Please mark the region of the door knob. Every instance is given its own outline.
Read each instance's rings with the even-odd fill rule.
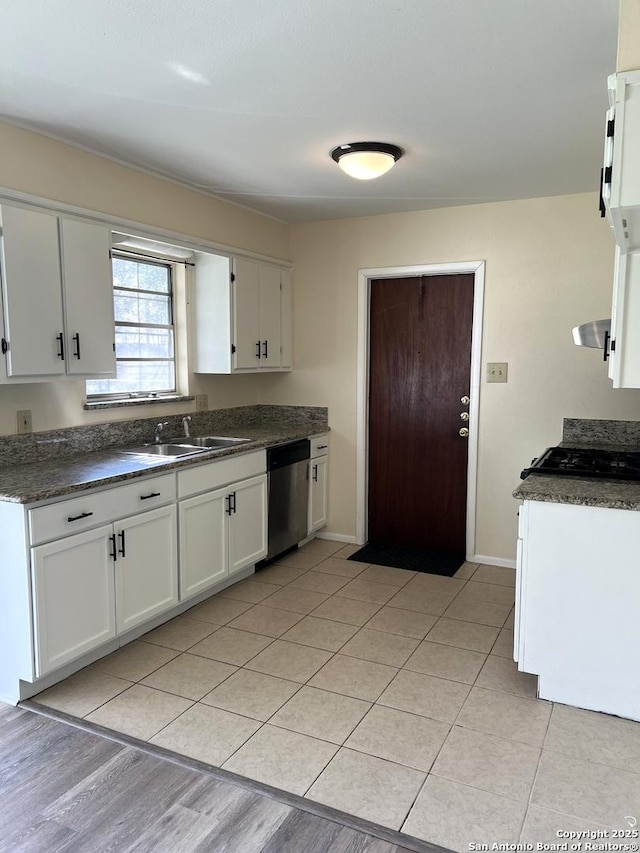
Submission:
[[[467,412],[461,412],[460,414],[460,418],[464,421],[468,421],[469,419],[469,413]]]
[[[467,438],[469,434],[469,430],[467,427],[463,427],[458,430],[460,436],[464,438]]]
[[[470,403],[470,397],[465,395],[460,398],[460,402],[464,405],[469,405]]]

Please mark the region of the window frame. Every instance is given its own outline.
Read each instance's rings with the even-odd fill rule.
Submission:
[[[127,392],[90,393],[87,386],[91,382],[105,381],[97,377],[86,381],[86,403],[93,403],[113,401],[117,402],[150,399],[175,398],[178,394],[178,375],[176,329],[175,283],[175,260],[153,256],[148,256],[142,253],[111,249],[111,261],[118,259],[163,267],[167,269],[169,288],[167,292],[147,290],[139,288],[130,288],[116,287],[114,283],[112,262],[111,290],[113,299],[117,291],[124,293],[141,293],[149,295],[163,295],[168,297],[171,323],[167,324],[141,323],[114,320],[114,340],[116,327],[170,329],[172,334],[173,358],[118,358],[116,353],[116,376],[110,378],[117,379],[117,366],[119,362],[171,362],[173,366],[173,389],[128,391]]]

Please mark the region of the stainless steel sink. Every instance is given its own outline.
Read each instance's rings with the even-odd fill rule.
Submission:
[[[236,446],[250,441],[252,439],[212,436],[198,436],[192,437],[178,436],[161,443],[150,443],[130,448],[123,449],[122,452],[128,454],[158,457],[179,458],[202,453],[208,451],[214,451]]]
[[[179,458],[204,452],[206,448],[202,447],[177,445],[173,443],[161,443],[159,444],[152,443],[125,449],[120,451],[127,454],[136,455],[160,457]]]
[[[250,441],[252,439],[243,438],[212,436],[195,436],[193,437],[175,437],[169,440],[171,444],[206,449],[222,449],[236,446]]]

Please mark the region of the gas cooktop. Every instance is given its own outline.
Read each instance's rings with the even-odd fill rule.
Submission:
[[[596,478],[605,478],[630,481],[640,481],[640,452],[632,451],[605,450],[574,447],[550,447],[540,456],[532,461],[532,466],[521,471],[521,480],[533,473],[553,475],[580,476]]]

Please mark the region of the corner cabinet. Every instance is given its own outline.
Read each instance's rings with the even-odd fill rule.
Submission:
[[[615,388],[640,388],[640,159],[637,154],[640,149],[640,70],[610,75],[608,83],[610,107],[606,115],[604,155],[601,183],[601,214],[608,218],[616,244],[610,343],[605,348],[604,358],[609,361],[609,376]]]
[[[115,375],[114,314],[110,256],[110,231],[107,226],[59,216],[41,209],[2,204],[0,208],[2,234],[0,242],[0,261],[2,316],[2,364],[0,382],[43,381],[68,377],[102,377]]]
[[[327,525],[328,512],[328,451],[329,443],[327,434],[311,439],[310,457],[308,528],[309,535]]]
[[[219,374],[292,370],[292,294],[290,269],[250,259],[200,253],[196,256],[193,294],[194,372]]]

